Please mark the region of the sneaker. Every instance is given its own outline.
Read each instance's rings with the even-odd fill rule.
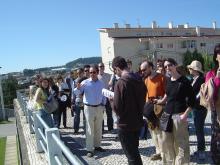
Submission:
[[[198,159],[201,160],[205,160],[206,156],[204,152],[202,151],[201,150],[198,154]]]
[[[94,156],[93,152],[89,151],[87,153],[87,157],[93,157]]]
[[[162,160],[162,158],[160,154],[154,154],[151,156],[151,160],[154,160],[152,161],[157,160]]]
[[[95,150],[101,152],[105,152],[106,150],[100,147],[95,147]]]

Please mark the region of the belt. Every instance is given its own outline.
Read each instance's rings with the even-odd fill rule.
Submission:
[[[101,105],[102,104],[95,105],[85,104],[84,102],[84,105],[92,107],[97,107]]]

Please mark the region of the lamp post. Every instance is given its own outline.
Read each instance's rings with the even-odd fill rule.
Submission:
[[[0,90],[1,104],[2,112],[3,116],[3,120],[5,120],[5,115],[6,117],[5,113],[4,102],[3,94],[2,85],[2,78],[0,73]],[[1,66],[0,69],[2,68]]]

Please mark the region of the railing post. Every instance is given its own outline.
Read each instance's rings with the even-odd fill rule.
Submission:
[[[52,134],[54,134],[59,138],[60,138],[60,134],[58,128],[48,128],[50,129],[46,129],[46,136],[47,142],[47,146],[49,165],[53,165],[57,164],[55,160],[55,156],[57,156],[62,164],[63,164],[63,158],[61,149],[58,147],[55,141],[52,136]]]
[[[30,133],[33,134],[34,134],[34,130],[32,126],[33,124],[33,120],[32,119],[33,113],[31,109],[28,109],[28,115],[29,125]]]
[[[40,140],[42,140],[42,138],[38,130],[39,127],[42,131],[43,133],[43,128],[42,123],[41,125],[39,120],[38,122],[38,119],[36,115],[40,113],[38,112],[33,112],[34,121],[35,135],[36,139],[37,151],[38,153],[43,152],[44,152],[43,148],[41,147]]]

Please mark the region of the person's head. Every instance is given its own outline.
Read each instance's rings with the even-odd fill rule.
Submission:
[[[84,72],[83,68],[78,68],[76,72],[78,78],[84,77],[83,76]]]
[[[90,65],[84,65],[84,76],[88,78],[89,78],[90,74],[89,73]]]
[[[152,73],[153,69],[153,63],[149,61],[145,61],[141,64],[140,69],[140,70],[143,76],[146,77],[150,75]]]
[[[191,75],[194,76],[198,75],[203,73],[202,66],[201,62],[196,60],[192,61],[190,65],[187,66],[188,69]]]
[[[75,77],[75,73],[72,69],[70,72],[70,78],[74,79]]]
[[[158,59],[156,64],[157,66],[157,68],[161,67],[165,67],[163,65],[164,61],[162,59]]]
[[[123,57],[119,56],[118,56],[114,58],[112,62],[112,67],[115,71],[116,75],[117,74],[120,78],[121,76],[122,71],[128,69],[127,63]]]
[[[168,58],[164,60],[164,68],[165,68],[167,73],[171,75],[172,75],[177,72],[176,68],[177,66],[177,62],[172,58]]]
[[[165,60],[159,59],[158,58],[156,65],[156,72],[158,73],[165,74],[164,61]]]
[[[220,44],[217,44],[214,49],[213,61],[215,66],[215,71],[217,71],[218,67],[219,69],[220,63]]]
[[[48,79],[49,81],[49,85],[52,86],[56,83],[54,83],[54,79],[51,75]]]
[[[105,67],[104,63],[99,63],[98,66],[100,75],[101,74],[103,74],[105,69]]]
[[[42,76],[39,74],[38,74],[34,76],[34,81],[35,85],[39,87],[41,82]]]
[[[41,83],[40,85],[43,90],[49,90],[49,79],[45,77],[46,78],[42,78]]]
[[[98,78],[98,74],[99,70],[97,65],[91,65],[89,70],[90,78],[94,81],[96,81]]]
[[[130,72],[132,69],[132,61],[128,59],[127,59],[126,63],[127,61],[127,66]]]
[[[60,75],[58,75],[57,78],[57,83],[61,84],[63,81],[63,77]]]

